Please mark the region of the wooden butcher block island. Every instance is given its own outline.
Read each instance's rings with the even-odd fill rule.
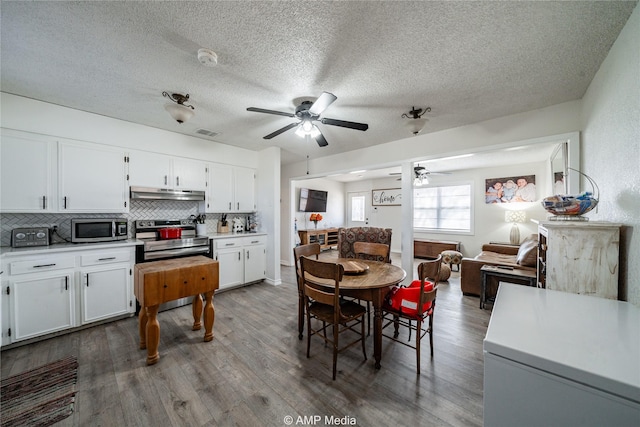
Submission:
[[[204,342],[212,341],[213,337],[214,312],[213,301],[214,291],[219,287],[219,262],[201,255],[189,257],[135,264],[134,293],[141,306],[139,317],[140,349],[147,349],[147,365],[155,364],[159,359],[158,351],[160,328],[157,316],[159,305],[163,303],[190,296],[194,296],[192,307],[194,320],[193,330],[201,330],[201,321],[203,310],[203,303],[201,294],[205,294],[204,315],[205,333]]]

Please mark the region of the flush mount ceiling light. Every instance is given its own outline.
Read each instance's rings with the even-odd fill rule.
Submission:
[[[162,95],[168,98],[174,103],[169,103],[165,104],[164,108],[168,111],[172,118],[181,124],[185,122],[191,118],[194,114],[194,107],[190,105],[184,103],[189,100],[189,94],[184,95],[175,93],[171,94],[163,90]]]
[[[424,109],[412,107],[412,110],[407,113],[402,114],[402,118],[411,119],[406,123],[410,128],[413,135],[419,134],[423,129],[428,119],[421,117],[426,113],[431,111],[430,106]]]
[[[210,67],[215,67],[217,64],[217,54],[213,51],[209,49],[205,48],[200,48],[197,53],[197,57],[199,62],[205,66]]]

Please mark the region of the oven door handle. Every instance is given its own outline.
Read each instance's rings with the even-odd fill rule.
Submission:
[[[167,258],[173,256],[179,256],[192,254],[209,253],[209,247],[207,246],[196,248],[193,247],[189,248],[184,248],[169,250],[165,250],[153,252],[147,252],[143,255],[145,260],[149,260],[161,258]]]

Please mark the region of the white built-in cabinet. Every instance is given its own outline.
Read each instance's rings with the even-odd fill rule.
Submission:
[[[163,188],[206,191],[207,187],[207,163],[205,162],[160,154],[140,151],[132,151],[130,154],[130,185],[135,186],[155,188]]]
[[[256,208],[255,186],[256,174],[255,170],[251,168],[212,163],[209,168],[209,187],[206,202],[206,211],[217,213],[240,212],[254,212]]]
[[[606,222],[586,221],[549,221],[539,223],[538,228],[539,233],[538,264],[538,286],[548,289],[612,299],[618,299],[619,251],[620,229],[620,224]]]
[[[91,323],[132,314],[135,310],[132,282],[132,271],[135,261],[134,245],[116,249],[86,249],[52,253],[23,255],[11,254],[2,258],[2,346],[33,338],[46,337],[51,334],[73,329]]]
[[[56,178],[55,169],[56,152],[57,143],[55,138],[2,129],[0,144],[0,164],[2,176],[0,187],[0,209],[4,212],[34,212],[43,213],[55,211]]]
[[[126,314],[132,311],[134,306],[132,297],[131,272],[134,254],[129,250],[120,250],[118,251],[92,251],[88,253],[83,253],[80,257],[80,282],[82,299],[81,304],[81,324],[86,324],[120,315]]]
[[[93,212],[97,213],[120,212],[127,212],[129,199],[127,182],[126,163],[127,157],[125,151],[95,144],[60,142],[58,147],[59,155],[59,192],[58,196],[59,210],[66,212]]]
[[[75,323],[75,311],[74,256],[61,256],[12,262],[9,267],[12,276],[7,285],[3,287],[3,297],[9,297],[10,322],[7,326],[3,320],[3,327],[9,326],[8,330],[3,332],[3,344],[5,335],[13,342],[19,341],[56,332],[73,327]]]
[[[128,212],[128,188],[126,154],[125,150],[99,144],[74,142],[57,138],[24,132],[2,129],[0,152],[2,171],[0,208],[3,212],[42,213],[65,212],[93,212],[97,213]]]
[[[266,270],[266,236],[262,235],[250,236],[214,239],[214,259],[218,260],[220,268],[219,273],[219,289],[229,288],[253,282],[259,281],[265,278]]]

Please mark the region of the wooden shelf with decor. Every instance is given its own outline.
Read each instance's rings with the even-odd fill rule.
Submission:
[[[332,247],[337,247],[338,239],[338,228],[328,228],[324,229],[319,229],[299,230],[298,232],[300,239],[302,245],[313,243],[319,243],[322,249],[329,249]]]

